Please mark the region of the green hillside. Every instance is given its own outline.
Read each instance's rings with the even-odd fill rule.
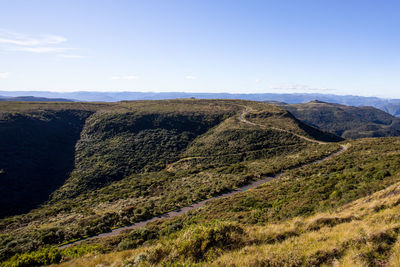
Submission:
[[[44,114],[51,119],[38,118],[36,123],[45,121],[50,129],[59,129],[56,133],[41,125],[30,130],[31,135],[22,137],[31,147],[40,137],[51,136],[60,142],[66,134],[70,141],[64,144],[69,153],[62,153],[62,159],[50,153],[60,155],[61,147],[41,143],[33,151],[40,151],[55,162],[51,167],[68,163],[68,168],[58,168],[59,177],[56,184],[52,173],[45,171],[37,180],[46,191],[41,192],[41,198],[37,201],[43,205],[25,214],[3,218],[0,222],[0,259],[4,260],[15,254],[31,251],[108,231],[113,228],[126,225],[156,216],[229,191],[246,184],[320,159],[340,149],[339,145],[322,141],[339,141],[337,137],[303,124],[287,112],[275,106],[249,101],[223,100],[188,100],[138,101],[107,104],[87,103],[5,103],[2,124],[19,129],[10,118],[16,116],[35,117],[37,113]],[[23,145],[18,141],[8,141],[6,148],[17,157]],[[22,154],[18,171],[25,171],[33,154]],[[56,115],[52,117],[46,114],[75,114],[70,119],[62,117],[60,129]],[[22,203],[27,199],[16,190],[13,198],[20,198]],[[48,166],[47,157],[37,163],[39,167]],[[30,177],[22,176],[20,182]],[[11,164],[1,167],[7,170]],[[70,160],[64,160],[68,155]],[[36,174],[37,169],[31,169]]]
[[[33,138],[24,135],[24,140],[38,140],[45,134],[61,138],[68,133],[66,147],[72,150],[69,169],[57,169],[60,174],[57,187],[45,179],[38,179],[49,189],[41,195],[48,197],[37,208],[16,216],[3,217],[0,221],[0,256],[3,266],[32,266],[54,264],[81,266],[206,266],[396,266],[399,262],[398,235],[400,222],[397,213],[400,166],[399,138],[370,138],[339,142],[340,138],[307,125],[280,107],[256,102],[229,100],[188,100],[139,101],[104,104],[9,104],[8,111],[3,113],[4,131],[12,128],[16,137],[20,126],[12,117],[22,117],[24,129],[28,117],[41,126],[29,128]],[[120,228],[150,219],[175,210],[175,216],[124,228]],[[16,151],[21,150],[20,143],[11,139],[6,143]],[[261,180],[265,183],[248,190],[243,186]],[[58,119],[62,113],[63,122],[71,122],[70,127],[65,127]],[[45,146],[40,142],[41,147],[54,150],[54,145]],[[63,131],[49,131],[59,125]],[[53,156],[54,162],[68,162]],[[27,159],[33,156],[26,154],[16,154]],[[20,170],[30,165],[20,165]],[[207,204],[201,200],[212,199]],[[74,136],[67,129],[76,131]],[[217,197],[229,192],[226,197]],[[95,237],[103,232],[102,238]]]
[[[195,138],[222,121],[224,114],[209,114],[205,113],[193,114],[160,114],[154,113],[144,115],[129,111],[125,113],[102,113],[91,116],[87,121],[81,133],[82,138],[77,142],[75,167],[70,177],[63,187],[53,195],[54,200],[78,195],[84,192],[102,187],[132,174],[161,171],[168,164],[178,160],[181,153]]]
[[[62,266],[125,266],[129,264],[136,266],[194,265],[209,266],[389,266],[399,266],[399,231],[400,221],[398,216],[400,159],[396,148],[400,143],[400,138],[387,138],[385,139],[365,139],[348,143],[348,150],[335,158],[316,164],[290,171],[283,177],[254,189],[211,202],[202,208],[172,219],[152,223],[143,228],[127,231],[117,236],[88,241],[62,250],[48,248],[38,252],[25,254],[14,258],[14,262],[24,259],[34,260],[44,253],[52,256],[57,255],[67,260]],[[360,153],[367,156],[360,158]]]
[[[400,136],[400,119],[389,114],[381,110],[371,107],[357,107],[328,103],[318,101],[315,101],[303,104],[281,105],[280,106],[289,111],[296,117],[307,124],[312,125],[320,129],[328,131],[344,138],[350,138],[354,139],[358,138],[375,137]]]

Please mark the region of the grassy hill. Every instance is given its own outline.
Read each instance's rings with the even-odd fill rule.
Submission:
[[[37,202],[43,204],[25,214],[3,218],[0,222],[0,260],[5,260],[15,254],[44,249],[49,246],[108,231],[113,228],[143,220],[223,193],[245,184],[316,160],[337,151],[340,147],[336,143],[327,144],[320,141],[339,141],[338,137],[320,131],[304,124],[279,107],[250,101],[224,100],[186,100],[120,102],[108,104],[100,103],[23,103],[3,102],[1,132],[5,136],[16,136],[20,128],[29,129],[28,133],[17,139],[10,139],[2,145],[12,157],[1,167],[8,176],[11,186],[17,176],[20,184],[29,179],[28,173],[23,176],[33,158],[38,161],[29,172],[37,177],[34,186],[27,184],[26,191],[40,185],[45,188]],[[24,203],[28,199],[16,189],[12,197]],[[12,174],[9,170],[14,161],[20,162]],[[54,168],[58,176],[47,170],[40,172],[40,168]],[[24,147],[32,147],[30,153],[20,154]],[[17,124],[14,118],[23,117],[22,124]],[[30,120],[34,121],[34,126],[26,128]],[[64,148],[53,141],[64,142]],[[11,201],[8,197],[1,201]]]
[[[281,178],[254,189],[243,192],[230,197],[211,202],[202,208],[176,218],[153,223],[141,229],[130,230],[118,236],[97,240],[93,240],[63,250],[44,248],[38,252],[24,254],[13,258],[14,263],[24,259],[40,259],[38,255],[58,255],[68,261],[60,266],[96,266],[100,264],[107,266],[124,266],[128,264],[144,266],[162,266],[171,264],[213,266],[332,266],[399,266],[399,248],[399,176],[400,168],[399,153],[396,148],[400,142],[398,138],[367,139],[350,142],[348,150],[334,159],[291,171]],[[360,152],[367,156],[360,158]]]
[[[381,138],[351,141],[346,152],[329,160],[290,171],[280,179],[269,182],[260,187],[243,192],[230,197],[216,200],[201,208],[181,216],[152,223],[143,228],[127,231],[117,236],[96,240],[92,240],[61,250],[54,247],[43,247],[35,251],[17,255],[4,264],[20,266],[24,262],[33,262],[44,263],[42,259],[48,259],[47,263],[65,261],[61,266],[96,266],[100,264],[107,266],[125,266],[129,264],[143,266],[162,266],[171,264],[215,266],[353,266],[399,266],[399,233],[400,221],[399,216],[400,164],[398,147],[400,138]]]
[[[320,101],[315,101],[303,104],[281,105],[284,108],[289,111],[300,120],[308,124],[333,133],[344,138],[356,138],[375,137],[400,136],[400,119],[389,114],[381,110],[371,107],[356,107],[322,102]]]
[[[167,265],[188,266],[198,265],[205,266],[399,266],[399,216],[400,138],[367,138],[336,143],[338,137],[318,130],[301,122],[288,112],[277,106],[247,101],[223,100],[172,100],[167,101],[139,101],[109,104],[65,104],[61,107],[36,105],[30,106],[17,104],[8,107],[7,116],[23,113],[30,116],[41,109],[51,113],[70,112],[72,105],[80,105],[79,114],[87,113],[74,146],[74,159],[73,168],[61,186],[51,193],[50,200],[25,214],[0,219],[0,258],[4,266],[34,266],[60,263],[65,266],[163,266]],[[281,173],[283,176],[255,188],[213,200],[201,207],[176,217],[152,222],[143,227],[124,231],[98,239],[90,239],[62,249],[57,248],[61,244],[106,232],[112,229],[154,217],[230,191],[245,184]],[[339,150],[342,145],[347,150],[324,161],[319,160]]]

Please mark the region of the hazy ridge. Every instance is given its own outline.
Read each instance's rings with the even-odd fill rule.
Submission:
[[[235,94],[233,93],[196,93],[174,92],[103,92],[87,91],[65,92],[33,91],[0,91],[0,95],[10,97],[26,96],[27,95],[36,97],[55,98],[60,98],[71,99],[77,101],[97,101],[112,102],[126,100],[157,100],[183,98],[189,98],[193,97],[201,99],[237,99],[259,101],[276,101],[291,104],[305,103],[315,100],[353,106],[373,106],[395,116],[400,116],[400,99],[387,99],[375,97],[366,97],[350,95],[340,96],[342,95],[307,93],[284,93],[280,94],[276,93]]]

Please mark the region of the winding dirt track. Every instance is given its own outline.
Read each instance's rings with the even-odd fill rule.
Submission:
[[[226,197],[245,191],[249,189],[254,188],[271,180],[279,178],[283,176],[285,172],[281,172],[273,176],[258,180],[247,185],[233,190],[229,192],[195,203],[189,206],[184,207],[178,210],[169,212],[150,219],[146,220],[130,225],[114,229],[110,232],[104,233],[83,239],[63,245],[59,247],[60,249],[68,247],[72,245],[78,244],[84,241],[89,240],[100,238],[109,237],[117,235],[126,230],[134,229],[142,227],[151,222],[161,219],[166,219],[178,216],[183,214],[189,211],[203,206],[207,203],[213,200]],[[342,145],[340,150],[321,159],[316,160],[312,162],[304,164],[296,168],[299,168],[310,165],[314,164],[318,164],[329,159],[338,155],[346,151],[348,147],[347,145]],[[247,113],[253,109],[246,107],[239,117],[240,121],[251,125],[258,126],[263,128],[267,128],[266,126],[248,121],[245,117]],[[292,134],[298,137],[311,142],[322,144],[327,144],[321,141],[311,139],[307,137],[299,135],[283,129],[272,127],[274,129]]]

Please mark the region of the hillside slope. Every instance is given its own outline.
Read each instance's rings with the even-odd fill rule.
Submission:
[[[123,264],[143,264],[139,266],[161,266],[174,262],[190,265],[205,257],[214,260],[207,262],[202,262],[201,266],[361,266],[384,266],[397,267],[400,263],[400,245],[399,236],[400,222],[397,215],[400,211],[398,191],[400,190],[400,184],[398,183],[389,188],[353,202],[333,212],[318,213],[312,216],[295,218],[284,223],[247,226],[235,223],[223,222],[217,222],[198,225],[193,225],[169,239],[164,239],[151,246],[138,249],[86,257],[61,264],[56,266],[83,266],[88,267],[102,264],[106,266],[127,266]],[[161,257],[165,262],[157,265]]]
[[[306,104],[279,105],[286,109],[299,119],[306,123],[316,127],[333,133],[344,138],[350,138],[354,139],[358,138],[373,137],[400,136],[400,119],[393,116],[381,110],[371,107],[355,107],[316,101],[305,103]]]
[[[216,266],[398,266],[400,257],[399,235],[400,223],[399,213],[400,169],[399,153],[396,148],[400,142],[400,138],[383,138],[352,141],[348,150],[334,159],[291,171],[282,178],[233,196],[212,202],[200,209],[176,218],[153,223],[141,229],[137,229],[124,233],[117,237],[94,240],[60,252],[47,250],[52,255],[71,255],[64,257],[75,258],[60,266],[94,266],[101,264],[108,266],[124,266],[128,264],[143,266],[163,266],[171,264]],[[68,253],[85,250],[88,256],[73,255]],[[25,254],[25,257],[34,259],[36,254]]]
[[[331,141],[341,141],[338,137],[315,129],[300,122],[283,110],[272,106],[242,101],[170,100],[168,101],[128,102],[120,104],[125,110],[112,110],[96,113],[87,120],[76,147],[76,156],[75,167],[65,185],[53,194],[53,200],[66,199],[109,184],[134,174],[156,172],[163,170],[166,166],[183,158],[206,157],[230,159],[233,155],[239,156],[244,153],[271,149],[276,147],[301,144],[301,140],[290,132],[301,134],[317,140]],[[247,127],[238,120],[238,115],[248,103],[263,111],[268,116],[260,119],[270,121],[271,125],[287,128],[289,132],[283,132],[270,127],[266,130],[258,127]],[[259,117],[258,112],[253,112],[251,116]],[[156,105],[160,105],[160,110],[155,109]],[[137,108],[136,103],[144,103]]]
[[[400,115],[400,104],[398,103],[389,103],[391,104],[384,105],[381,109],[388,113],[393,115],[394,116],[399,117]]]
[[[235,188],[325,157],[340,149],[340,145],[326,143],[321,141],[338,141],[337,137],[320,131],[304,124],[279,107],[248,101],[224,100],[187,100],[121,102],[113,104],[86,104],[76,103],[64,104],[62,110],[68,110],[72,107],[90,110],[90,115],[85,120],[77,140],[69,144],[69,149],[74,148],[73,168],[63,185],[52,193],[48,202],[24,215],[5,218],[0,221],[0,245],[5,248],[1,251],[0,259],[4,260],[17,253],[36,250],[47,245],[58,244],[108,231],[112,229],[147,219],[229,191]],[[9,107],[9,113],[34,112],[32,107],[14,105]],[[35,104],[37,109],[48,110],[56,107],[49,104]],[[17,151],[19,143],[15,143]]]

